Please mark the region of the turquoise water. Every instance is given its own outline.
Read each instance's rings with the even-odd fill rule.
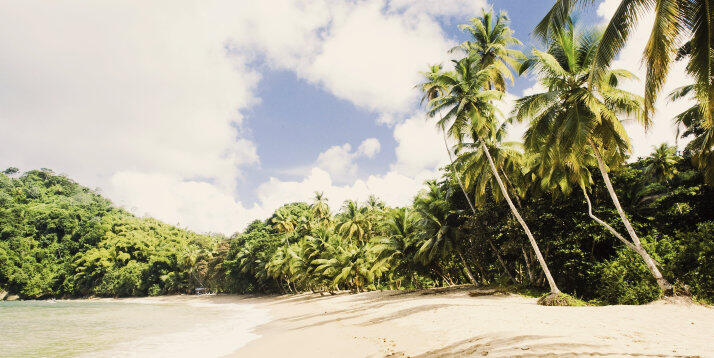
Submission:
[[[132,357],[221,356],[232,352],[257,336],[249,332],[253,327],[267,320],[266,313],[247,306],[232,304],[151,303],[104,301],[36,301],[0,302],[0,354],[4,357],[55,357],[94,356],[98,357],[113,356]]]

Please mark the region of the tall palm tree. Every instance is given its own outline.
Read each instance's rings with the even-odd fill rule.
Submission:
[[[630,150],[630,143],[626,132],[618,117],[624,115],[645,123],[642,98],[617,87],[618,81],[635,77],[625,70],[608,70],[594,87],[587,84],[592,80],[591,66],[602,35],[594,31],[577,32],[572,21],[568,21],[561,30],[554,35],[545,52],[534,49],[532,54],[521,67],[521,73],[532,71],[538,75],[540,84],[546,88],[545,92],[523,97],[517,101],[514,111],[515,117],[520,120],[530,120],[530,126],[524,138],[526,147],[546,157],[568,156],[570,165],[586,165],[579,158],[586,158],[590,151],[594,156],[610,196],[632,241],[630,245],[642,258],[663,292],[671,292],[671,285],[662,275],[655,262],[643,247],[621,205],[608,175],[608,164],[618,164],[624,161]]]
[[[652,178],[656,181],[662,183],[666,182],[672,179],[677,173],[676,165],[679,158],[676,153],[676,147],[664,143],[654,148],[653,152],[645,161],[647,165],[644,170],[644,173]]]
[[[714,82],[714,57],[711,52],[714,47],[714,3],[710,0],[622,0],[604,31],[602,39],[594,50],[593,59],[590,64],[591,73],[590,86],[599,84],[607,74],[609,66],[619,52],[624,46],[632,30],[636,26],[644,12],[654,10],[655,20],[643,57],[646,67],[646,74],[644,101],[644,123],[649,124],[651,114],[654,110],[654,103],[665,81],[671,65],[677,55],[679,42],[682,38],[689,39],[684,45],[688,52],[689,62],[686,70],[696,81],[695,87],[698,101],[706,122],[710,125],[714,125]],[[562,29],[568,21],[570,13],[576,6],[590,4],[593,0],[556,0],[555,4],[533,31],[546,40]]]
[[[513,36],[514,31],[509,27],[510,21],[506,12],[502,11],[495,17],[492,9],[487,11],[483,9],[480,16],[472,18],[468,24],[459,25],[459,29],[469,34],[471,38],[451,50],[453,51],[460,50],[467,54],[478,55],[481,68],[492,65],[494,70],[487,86],[490,89],[495,89],[505,92],[507,79],[512,83],[514,79],[511,69],[518,69],[519,61],[524,57],[522,52],[510,47],[523,44]]]
[[[463,59],[455,62],[455,70],[443,74],[437,79],[447,90],[443,96],[433,99],[430,103],[431,108],[429,112],[432,116],[443,111],[446,113],[438,124],[442,128],[447,128],[447,133],[459,143],[464,142],[465,136],[469,137],[485,155],[490,168],[501,192],[512,213],[525,232],[547,279],[551,292],[556,293],[560,292],[556,285],[534,238],[530,230],[513,203],[504,184],[488,147],[488,142],[498,127],[496,119],[499,112],[493,102],[501,99],[503,92],[487,89],[493,68],[489,65],[484,68],[479,67],[478,56],[468,56]]]

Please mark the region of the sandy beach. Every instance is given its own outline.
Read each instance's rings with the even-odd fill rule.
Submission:
[[[469,296],[469,289],[449,292],[375,292],[334,295],[306,294],[265,298],[218,296],[206,299],[213,301],[228,301],[248,303],[268,310],[272,320],[254,330],[260,336],[230,356],[237,357],[449,357],[474,356],[507,357],[641,356],[650,357],[714,356],[714,309],[689,303],[660,302],[639,306],[575,307],[545,307],[536,305],[536,299],[513,295],[499,295]]]

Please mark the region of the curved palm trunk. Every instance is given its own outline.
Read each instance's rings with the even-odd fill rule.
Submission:
[[[634,250],[636,249],[633,244],[627,240],[621,235],[616,231],[608,224],[594,215],[592,211],[592,205],[589,197],[587,193],[584,188],[582,188],[583,194],[587,203],[588,207],[588,215],[595,221],[599,224],[603,226],[611,233],[629,247]]]
[[[526,234],[534,251],[548,282],[551,293],[560,293],[560,292],[552,276],[533,236],[529,228],[519,213],[512,201],[501,179],[497,169],[488,149],[488,148],[483,140],[479,139],[482,149],[486,155],[492,172],[509,207]]]
[[[464,195],[473,214],[476,214],[475,206],[473,204],[470,197],[466,191],[460,176],[458,176],[453,168],[454,161],[450,150],[447,141],[446,132],[442,131],[446,151],[447,151],[452,167],[452,173],[454,177],[457,181],[461,190]],[[500,252],[493,242],[490,237],[486,237],[486,239],[494,251],[496,255],[499,262],[509,278],[512,282],[516,282],[502,257]]]
[[[665,279],[659,270],[656,263],[642,246],[640,241],[624,211],[621,206],[618,198],[610,180],[605,164],[596,145],[590,140],[589,142],[592,148],[598,163],[598,167],[607,188],[609,194],[628,233],[633,243],[628,242],[628,246],[640,255],[662,291],[666,294],[672,293],[673,286]],[[622,240],[621,236],[617,235]]]
[[[456,250],[469,279],[474,286],[478,287],[479,285],[478,281],[475,278],[465,259],[460,250]]]

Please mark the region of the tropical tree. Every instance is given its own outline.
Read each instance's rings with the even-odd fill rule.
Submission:
[[[363,241],[367,227],[367,221],[365,218],[365,209],[359,205],[355,200],[346,200],[343,205],[342,211],[339,218],[339,223],[337,227],[338,232],[350,242],[354,239],[360,242]]]
[[[494,103],[501,99],[503,93],[499,91],[486,89],[494,69],[491,64],[481,69],[478,57],[474,55],[455,61],[455,70],[440,75],[437,80],[447,90],[444,95],[430,101],[430,109],[429,114],[433,116],[443,111],[446,113],[438,124],[442,128],[447,128],[446,132],[459,143],[463,142],[466,136],[484,152],[490,168],[502,194],[514,216],[525,232],[548,281],[551,293],[560,293],[530,230],[513,203],[507,189],[502,180],[497,167],[489,151],[488,142],[498,127],[497,119],[499,112]]]
[[[706,124],[714,126],[714,83],[714,57],[711,52],[714,47],[714,5],[711,0],[622,0],[605,29],[600,42],[593,50],[592,60],[588,66],[593,75],[589,78],[590,87],[604,83],[603,78],[607,78],[610,64],[625,44],[632,30],[638,23],[644,12],[654,11],[654,23],[643,56],[647,74],[645,82],[644,101],[644,124],[649,124],[656,99],[665,81],[670,68],[677,55],[685,53],[689,60],[686,68],[689,75],[695,79],[695,93]],[[576,6],[590,4],[592,0],[556,0],[555,4],[534,30],[536,34],[547,40],[568,25],[570,13]],[[685,39],[683,47],[679,47],[681,39]]]
[[[624,70],[609,70],[597,79],[595,86],[588,86],[593,77],[591,69],[601,37],[600,33],[588,30],[579,33],[572,21],[568,21],[560,31],[554,34],[546,52],[534,49],[531,56],[522,64],[521,73],[532,71],[537,75],[544,92],[526,96],[516,101],[514,115],[519,120],[530,120],[530,126],[524,138],[526,147],[532,152],[540,152],[542,157],[567,157],[567,165],[576,166],[570,173],[578,173],[578,168],[586,165],[580,158],[587,158],[590,152],[594,156],[612,201],[632,241],[623,241],[640,255],[664,292],[671,291],[671,285],[662,275],[655,262],[643,247],[620,203],[609,176],[609,165],[622,164],[630,150],[629,138],[618,116],[625,115],[645,124],[642,98],[616,87],[621,79],[633,79],[634,75]]]
[[[275,212],[273,216],[270,220],[275,230],[281,233],[289,233],[295,230],[298,224],[296,219],[284,206]]]
[[[371,282],[374,277],[374,272],[370,270],[373,265],[368,258],[370,248],[364,245],[359,246],[354,243],[344,243],[333,248],[330,255],[325,258],[316,259],[312,263],[316,265],[315,271],[332,279],[332,283],[337,289],[341,284],[346,285],[352,290],[356,292],[360,292],[364,290],[365,286]]]
[[[375,263],[371,270],[374,272],[390,272],[390,281],[394,281],[399,288],[402,281],[407,277],[412,275],[413,271],[410,262],[414,256],[415,244],[415,238],[418,232],[417,222],[418,218],[414,211],[409,208],[398,208],[390,211],[383,225],[385,226],[384,235],[374,238],[374,244],[371,249],[375,254]]]
[[[452,252],[456,252],[470,281],[475,285],[479,285],[458,246],[458,241],[462,238],[463,234],[459,228],[459,212],[451,207],[446,191],[435,181],[428,181],[426,190],[416,197],[414,204],[415,209],[420,217],[419,222],[420,231],[417,256],[425,263],[431,262],[436,258],[444,258]]]
[[[654,150],[646,160],[647,165],[644,170],[645,174],[650,176],[656,181],[662,183],[670,180],[678,173],[676,166],[679,158],[677,154],[676,147],[664,143],[655,147]]]
[[[470,34],[470,39],[463,42],[451,51],[461,50],[468,55],[474,55],[478,57],[480,67],[485,68],[492,65],[492,75],[487,84],[487,89],[495,89],[505,92],[508,79],[512,84],[514,79],[511,69],[518,69],[519,61],[524,57],[522,52],[510,47],[523,44],[513,36],[513,30],[509,28],[510,21],[506,12],[502,11],[495,17],[492,9],[487,11],[483,9],[480,16],[472,18],[468,24],[459,25],[459,29]]]
[[[312,211],[315,218],[322,221],[322,220],[329,219],[330,215],[330,211],[326,196],[325,197],[324,192],[319,192],[315,191],[314,195],[312,207]]]
[[[706,122],[704,118],[704,112],[699,104],[694,104],[675,117],[675,122],[678,128],[677,135],[677,140],[680,136],[679,129],[682,126],[686,127],[685,132],[680,134],[683,137],[693,136],[694,137],[687,146],[687,150],[692,154],[692,159],[695,165],[697,165],[704,175],[705,182],[714,186],[714,126]],[[687,85],[674,90],[669,96],[669,101],[674,101],[690,97],[694,92],[695,85]]]

